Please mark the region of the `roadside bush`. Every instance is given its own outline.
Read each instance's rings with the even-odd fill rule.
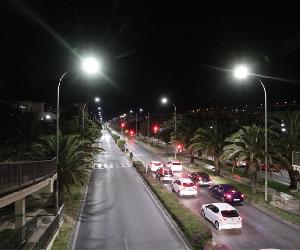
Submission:
[[[125,145],[126,141],[121,139],[117,139],[116,145],[117,144],[123,152],[124,150],[125,152]]]
[[[181,204],[180,203],[177,196],[173,193],[168,192],[162,184],[155,178],[148,174],[145,173],[145,168],[142,162],[138,161],[134,161],[133,165],[143,177],[153,191],[169,213],[184,233],[190,244],[194,249],[204,249],[205,245],[211,243],[212,239],[212,233],[210,229],[195,215]]]

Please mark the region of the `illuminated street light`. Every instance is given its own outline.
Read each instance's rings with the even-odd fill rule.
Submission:
[[[101,107],[96,108],[99,110],[101,110]]]
[[[86,73],[90,75],[92,75],[100,72],[101,68],[99,61],[96,58],[92,57],[88,57],[83,59],[82,60],[82,70]]]
[[[174,120],[175,120],[174,124],[175,122],[174,126],[175,134],[174,132],[175,136],[175,141],[176,139],[176,128],[177,130],[176,125],[176,107],[174,103],[172,103],[172,104],[174,108]],[[161,100],[162,105],[163,104],[167,104],[168,103],[168,99],[165,97],[164,96]],[[175,151],[175,160],[176,158],[176,149]]]
[[[48,120],[52,119],[51,118],[51,117],[48,113],[46,116],[47,121]]]
[[[249,74],[249,72],[248,68],[244,65],[239,65],[241,66],[237,66],[234,70],[233,73],[235,78],[242,80],[242,79],[246,79]]]
[[[99,97],[95,97],[94,101],[95,99],[95,102],[98,102],[96,103],[100,102],[100,98]]]
[[[269,200],[268,199],[267,194],[267,186],[268,182],[267,171],[267,154],[268,150],[267,143],[268,139],[267,141],[267,96],[266,89],[261,79],[256,76],[255,78],[262,87],[264,91],[265,107],[265,167],[265,201]],[[234,77],[240,80],[246,79],[249,75],[251,76],[255,76],[252,74],[250,74],[248,68],[244,65],[238,65],[233,71],[233,73]]]
[[[57,120],[56,127],[56,152],[57,170],[57,174],[59,174],[59,123],[59,116],[60,92],[59,92],[62,81],[67,74],[69,74],[69,71],[66,71],[66,72],[62,74],[59,80],[57,87],[57,117],[56,122]],[[81,61],[82,65],[81,66],[82,71],[86,73],[88,75],[93,75],[98,72],[100,72],[100,64],[96,59],[92,57],[87,57],[89,58],[83,58]],[[57,177],[56,191],[55,189],[56,194],[55,201],[56,213],[58,213],[58,205],[59,207],[58,200],[58,188],[59,182],[58,184],[59,177]],[[97,100],[100,101],[100,99]]]

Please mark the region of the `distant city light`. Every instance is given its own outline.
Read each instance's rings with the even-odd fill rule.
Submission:
[[[282,133],[283,132],[286,132],[286,128],[281,128]]]
[[[48,113],[45,118],[48,120],[52,119],[51,118],[51,117]]]
[[[165,104],[168,102],[167,98],[163,97],[161,100],[162,103]]]

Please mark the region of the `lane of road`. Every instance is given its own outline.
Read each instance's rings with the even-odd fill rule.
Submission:
[[[236,208],[239,212],[243,220],[243,228],[241,232],[233,230],[227,231],[218,231],[211,225],[212,230],[214,237],[214,241],[225,244],[232,249],[265,249],[269,248],[286,249],[300,249],[300,241],[299,232],[283,223],[248,205],[244,205],[242,206],[236,206]],[[127,146],[133,153],[135,157],[146,163],[152,160],[159,160],[166,163],[166,154],[160,154],[154,153],[141,143],[136,143],[133,139],[127,141]],[[220,202],[208,194],[207,187],[200,187],[198,190],[198,198],[180,198],[180,202],[181,202],[195,213],[201,217],[200,211],[202,203],[203,204],[207,203]],[[188,172],[184,171],[181,173],[176,173],[176,177],[187,177]],[[171,192],[170,184],[165,183],[166,188]],[[207,220],[207,224],[211,224]]]
[[[175,229],[156,204],[144,184],[123,154],[116,145],[110,135],[105,131],[101,139],[102,143],[102,147],[106,150],[103,154],[96,156],[96,161],[95,170],[92,171],[87,191],[77,225],[77,226],[70,249],[186,249],[180,237],[176,234]]]

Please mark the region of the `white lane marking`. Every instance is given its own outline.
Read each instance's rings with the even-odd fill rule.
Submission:
[[[91,173],[88,180],[88,183],[85,189],[84,195],[82,196],[81,201],[81,205],[78,217],[76,222],[77,222],[74,238],[72,244],[71,249],[74,250],[75,244],[76,244],[78,235],[81,222],[82,212],[83,208],[85,205],[86,195],[88,191],[89,184]]]
[[[126,250],[129,250],[127,240],[127,238],[124,238],[124,242],[125,244]]]

